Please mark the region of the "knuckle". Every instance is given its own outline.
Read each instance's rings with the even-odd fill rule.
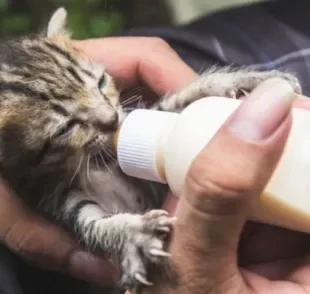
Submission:
[[[171,48],[169,44],[163,39],[159,37],[150,37],[149,39],[149,43],[152,48],[159,49],[157,48],[164,50],[171,50]]]
[[[29,256],[36,255],[37,253],[42,251],[43,245],[43,240],[39,238],[37,238],[37,236],[35,228],[28,228],[24,232],[23,228],[24,226],[18,222],[10,229],[10,230],[7,234],[5,240],[7,244],[21,255],[25,256]]]

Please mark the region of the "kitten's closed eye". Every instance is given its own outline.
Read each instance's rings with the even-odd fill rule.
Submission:
[[[55,133],[53,137],[56,138],[62,138],[67,137],[71,135],[74,128],[79,122],[76,120],[70,120]]]
[[[56,103],[51,103],[52,106],[54,110],[55,111],[63,116],[68,117],[70,115],[68,111],[61,105]]]

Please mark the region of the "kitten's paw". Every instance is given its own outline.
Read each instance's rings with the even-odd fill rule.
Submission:
[[[169,257],[170,255],[165,249],[166,238],[171,232],[173,223],[175,219],[168,216],[167,212],[160,210],[152,210],[141,216],[139,216],[139,222],[133,224],[128,235],[129,236],[128,243],[124,245],[123,257],[121,266],[122,270],[121,284],[124,288],[133,289],[142,284],[148,286],[153,284],[147,279],[147,265],[160,263],[165,258]]]
[[[278,72],[279,77],[284,79],[288,81],[291,85],[296,93],[297,94],[302,94],[302,88],[300,83],[297,77],[293,75],[288,73],[284,73]]]
[[[296,94],[302,94],[302,88],[300,83],[298,79],[294,75],[275,70],[271,71],[254,73],[253,72],[248,75],[243,75],[236,79],[234,85],[226,90],[226,97],[231,98],[237,99],[243,96],[247,96],[251,92],[261,83],[272,78],[280,78],[285,80],[290,83]]]
[[[147,280],[147,274],[146,267],[143,260],[140,256],[141,254],[137,248],[128,246],[126,255],[123,258],[121,266],[122,270],[121,278],[120,282],[121,286],[125,289],[132,290],[136,289],[140,285],[150,286],[153,284]]]
[[[247,97],[249,95],[249,91],[248,93],[247,91],[243,89],[238,89],[240,90],[228,90],[230,91],[226,92],[225,97],[233,99],[238,99],[242,97],[242,96]]]
[[[298,94],[302,94],[302,88],[300,83],[297,77],[289,73],[282,72],[277,70],[274,70],[269,72],[270,77],[268,77],[268,71],[266,74],[268,78],[281,78],[289,82],[290,84],[293,88],[297,95]]]
[[[162,210],[151,210],[143,215],[142,218],[144,229],[150,233],[170,233],[172,227],[173,221],[176,219],[172,217],[169,217],[169,215],[166,211]]]

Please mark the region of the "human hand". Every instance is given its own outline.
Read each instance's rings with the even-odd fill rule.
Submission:
[[[267,81],[254,90],[241,108],[232,116],[208,145],[196,158],[188,174],[184,191],[178,202],[171,194],[167,199],[166,208],[179,219],[175,224],[174,234],[170,248],[171,257],[169,263],[177,278],[171,282],[167,280],[157,281],[154,275],[155,286],[145,289],[143,293],[188,294],[205,293],[224,294],[243,293],[241,294],[254,293],[260,294],[275,293],[301,294],[310,293],[309,281],[310,271],[310,235],[252,222],[245,224],[249,214],[249,208],[262,192],[279,160],[288,135],[291,123],[290,109],[293,97],[285,84],[277,82]],[[300,100],[295,103],[295,107],[310,108],[310,101]]]
[[[23,256],[28,261],[38,266],[63,272],[99,285],[112,284],[118,279],[117,271],[108,263],[88,253],[78,246],[73,239],[67,233],[28,210],[3,182],[0,186],[0,240],[12,250]],[[98,61],[104,63],[109,73],[115,77],[118,83],[124,88],[134,88],[143,85],[148,87],[159,96],[169,91],[175,90],[185,85],[195,77],[195,73],[186,65],[182,62],[175,52],[164,42],[156,38],[108,38],[92,40],[80,41],[76,42],[76,46]]]

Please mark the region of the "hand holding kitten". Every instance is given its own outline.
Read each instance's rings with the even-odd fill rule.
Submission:
[[[68,273],[76,277],[98,284],[105,285],[112,284],[118,280],[116,271],[105,261],[83,251],[68,234],[57,227],[27,210],[17,197],[3,184],[0,184],[0,216],[0,240],[6,244],[10,249],[20,254],[27,260],[42,267]],[[104,63],[108,70],[120,84],[127,88],[133,88],[142,84],[148,87],[159,96],[182,87],[189,83],[195,77],[195,73],[186,65],[182,62],[175,52],[162,40],[155,38],[109,38],[105,39],[89,40],[76,42],[77,46],[97,61]]]

